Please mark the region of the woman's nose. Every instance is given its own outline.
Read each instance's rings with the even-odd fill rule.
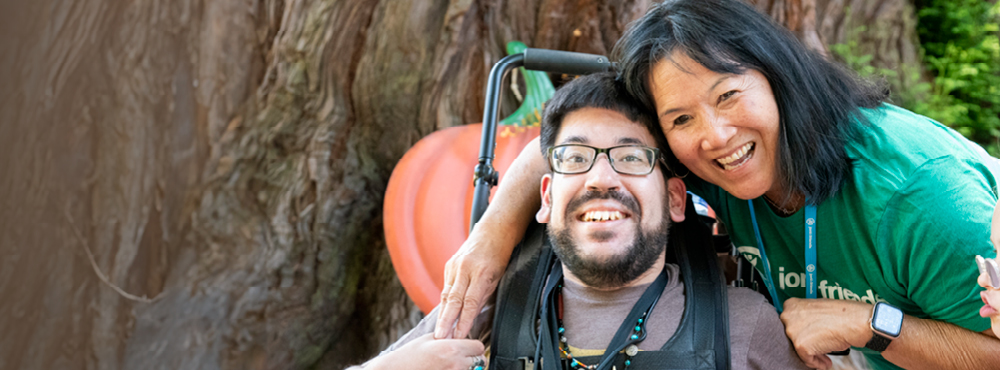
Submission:
[[[736,132],[736,128],[731,124],[730,120],[723,116],[716,116],[706,121],[705,126],[702,131],[703,135],[701,143],[703,150],[711,150],[725,147]]]

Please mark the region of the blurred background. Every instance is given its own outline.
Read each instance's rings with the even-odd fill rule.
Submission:
[[[338,369],[369,358],[411,328],[422,316],[403,290],[388,257],[382,224],[383,193],[394,166],[413,143],[438,129],[478,122],[482,119],[485,82],[490,66],[505,55],[505,43],[518,39],[530,47],[607,54],[628,23],[642,14],[652,1],[586,0],[77,0],[0,1],[0,365],[2,369]],[[994,0],[750,0],[812,47],[868,76],[882,76],[892,85],[894,103],[949,124],[996,155],[1000,154],[1000,5]],[[507,113],[517,107],[516,94],[508,92],[504,107]]]

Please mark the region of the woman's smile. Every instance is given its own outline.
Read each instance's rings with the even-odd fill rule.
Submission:
[[[734,153],[728,156],[722,158],[716,159],[720,168],[724,170],[732,170],[740,167],[753,157],[754,142],[751,142],[744,145]]]

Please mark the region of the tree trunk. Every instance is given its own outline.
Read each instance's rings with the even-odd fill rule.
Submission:
[[[640,16],[651,1],[573,0],[225,0],[79,1],[70,3],[43,0],[0,4],[0,25],[4,54],[0,61],[0,202],[0,299],[0,368],[173,369],[237,369],[338,368],[367,359],[407,330],[421,317],[395,278],[385,247],[381,223],[381,198],[394,165],[412,144],[435,129],[481,121],[486,72],[502,56],[506,41],[521,40],[528,46],[607,54],[630,20]],[[840,39],[847,29],[836,0],[757,2],[816,48]],[[853,14],[891,20],[887,13],[911,10],[855,7]],[[883,47],[874,52],[892,54],[897,48]]]

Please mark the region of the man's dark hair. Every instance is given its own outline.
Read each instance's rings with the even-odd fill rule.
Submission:
[[[748,5],[736,0],[668,0],[653,6],[643,17],[631,24],[614,48],[613,54],[628,90],[649,109],[655,109],[650,92],[650,70],[660,61],[669,59],[674,50],[681,52],[715,73],[740,74],[749,69],[756,70],[765,76],[774,94],[780,117],[777,160],[777,170],[787,189],[799,190],[814,204],[835,195],[845,178],[850,177],[852,164],[845,151],[845,141],[857,133],[860,126],[868,123],[859,108],[875,108],[888,97],[888,90],[879,85],[862,80],[858,76],[806,47],[788,31]]]
[[[655,144],[667,160],[671,167],[674,165],[673,156],[669,151],[659,123],[654,112],[633,97],[626,89],[625,83],[612,72],[590,74],[579,77],[562,86],[546,104],[542,118],[540,132],[540,143],[542,155],[546,156],[548,149],[554,145],[563,121],[566,116],[575,111],[585,108],[599,108],[611,110],[620,113],[631,121],[646,127],[655,140]],[[671,177],[669,169],[660,165],[666,177]]]

